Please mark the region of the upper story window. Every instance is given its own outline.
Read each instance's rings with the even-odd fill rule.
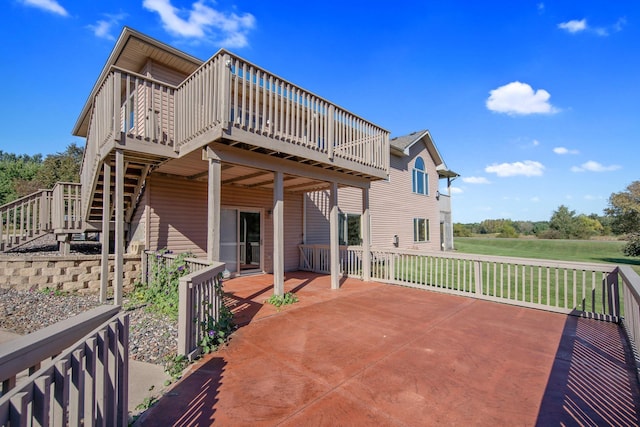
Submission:
[[[413,185],[413,193],[427,195],[429,194],[428,183],[428,174],[423,160],[421,157],[417,157],[413,169],[412,181]]]

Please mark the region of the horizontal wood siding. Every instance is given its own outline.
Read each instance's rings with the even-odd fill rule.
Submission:
[[[410,149],[410,155],[406,157],[390,156],[390,181],[373,181],[370,191],[371,245],[380,248],[393,248],[393,235],[398,235],[400,249],[440,250],[440,217],[439,206],[436,196],[438,188],[438,177],[434,163],[423,143],[417,143]],[[306,194],[306,244],[329,244],[329,191],[319,191]],[[338,203],[340,212],[347,214],[362,214],[362,190],[350,187],[345,187],[338,190]],[[412,190],[412,171],[416,156],[421,156],[425,163],[429,177],[429,196],[414,194]],[[418,243],[413,241],[413,218],[429,218],[429,241]]]
[[[306,244],[329,244],[329,225],[328,221],[330,209],[329,202],[329,192],[325,190],[307,193],[303,196],[306,198],[305,203],[306,214],[305,239]]]
[[[149,181],[148,189],[150,193],[150,225],[149,229],[150,249],[155,250],[166,247],[177,253],[191,251],[198,257],[206,257],[207,233],[207,183],[203,181],[195,181],[182,178],[153,175]],[[264,228],[263,233],[264,260],[263,267],[266,272],[273,272],[273,218],[268,212],[273,209],[273,194],[270,190],[223,186],[221,190],[221,207],[238,208],[257,208],[262,210]],[[285,271],[297,270],[298,265],[298,245],[302,240],[302,195],[295,193],[285,193]]]
[[[168,67],[153,61],[148,61],[143,68],[139,73],[174,86],[177,86],[184,81],[187,76],[185,74]]]
[[[439,207],[436,195],[438,188],[438,177],[435,165],[424,144],[416,143],[411,147],[409,156],[403,157],[390,155],[390,180],[373,182],[370,194],[370,201],[372,240],[372,247],[393,248],[393,236],[398,234],[400,249],[440,250]],[[412,171],[417,155],[423,158],[429,177],[429,196],[414,194],[412,190]],[[413,241],[413,218],[424,218],[429,219],[430,231],[429,242],[419,243]]]
[[[150,225],[149,229],[150,249],[155,250],[167,248],[177,253],[186,252],[191,252],[198,257],[206,257],[207,239],[207,182],[190,181],[182,178],[153,175],[146,180],[150,191]]]
[[[145,189],[138,202],[135,209],[130,223],[129,244],[134,241],[140,242],[146,245],[146,230],[145,217],[144,213],[148,203],[148,189]]]

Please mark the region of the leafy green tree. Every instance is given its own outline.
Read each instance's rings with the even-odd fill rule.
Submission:
[[[561,205],[552,215],[549,225],[550,230],[554,230],[559,238],[566,239],[576,237],[578,229],[578,224],[574,210],[569,210],[568,206]]]
[[[575,237],[581,239],[588,239],[594,236],[602,235],[604,228],[598,219],[593,218],[582,214],[577,216],[576,221],[576,226]]]
[[[640,232],[640,181],[633,181],[624,191],[617,193],[612,193],[609,199],[609,207],[605,209],[605,213],[612,218],[611,228],[613,232],[618,234]]]
[[[40,188],[52,188],[58,182],[79,182],[81,165],[83,156],[83,149],[74,143],[68,145],[65,151],[53,154],[47,155],[41,167],[38,171],[34,179]]]
[[[519,237],[517,232],[514,226],[508,223],[504,223],[501,228],[499,233],[496,237],[503,238],[515,238]]]
[[[0,205],[2,205],[16,199],[22,195],[16,189],[16,184],[28,182],[33,180],[42,164],[42,157],[39,153],[33,156],[26,155],[18,155],[10,153],[6,153],[0,150]]]
[[[623,253],[628,256],[640,256],[640,233],[631,233],[628,238],[628,242],[623,249]]]
[[[454,237],[471,237],[472,235],[471,229],[466,225],[464,224],[458,223],[454,223],[453,227],[453,231]]]

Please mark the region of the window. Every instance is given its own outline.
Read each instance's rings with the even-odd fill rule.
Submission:
[[[429,241],[429,220],[422,218],[414,218],[413,223],[414,221],[414,242],[425,242]]]
[[[426,170],[425,163],[421,157],[417,157],[413,169],[413,175],[412,179],[413,187],[413,193],[427,195],[429,194],[428,185],[428,174]]]
[[[361,245],[361,215],[357,214],[345,214],[341,213],[339,216],[339,245]]]

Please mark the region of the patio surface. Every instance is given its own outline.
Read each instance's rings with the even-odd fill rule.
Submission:
[[[622,332],[615,324],[397,286],[346,279],[339,290],[330,290],[329,277],[298,272],[286,274],[285,291],[294,291],[301,301],[279,311],[263,302],[273,293],[271,275],[243,277],[225,282],[225,290],[234,296],[236,320],[244,324],[234,335],[229,346],[194,363],[188,374],[138,420],[137,425],[148,426],[273,426],[361,426],[488,425],[640,425],[640,393]]]

